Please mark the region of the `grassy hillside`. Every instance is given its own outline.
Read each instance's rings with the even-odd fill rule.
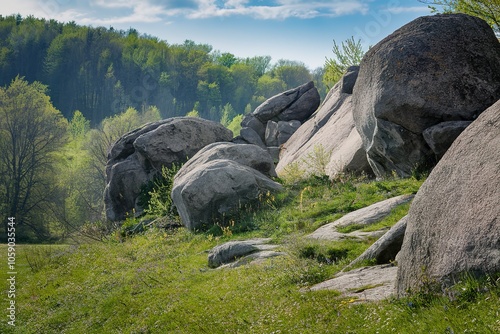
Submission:
[[[245,229],[239,229],[232,225],[202,233],[192,233],[182,229],[172,230],[152,229],[124,240],[117,233],[107,241],[75,246],[22,245],[17,248],[17,314],[15,330],[7,324],[4,316],[0,325],[0,333],[465,333],[500,333],[500,290],[494,281],[477,282],[469,278],[459,285],[453,297],[435,297],[423,294],[407,299],[365,304],[341,297],[334,291],[300,292],[303,288],[331,277],[368,247],[373,240],[359,242],[351,240],[329,243],[307,240],[303,236],[323,224],[354,210],[380,200],[401,194],[416,192],[422,182],[415,179],[376,181],[341,180],[331,183],[320,178],[287,187],[287,192],[275,198],[267,198],[263,209],[259,213],[239,218]],[[245,266],[233,269],[208,269],[207,251],[218,244],[233,239],[243,239],[249,237],[271,237],[288,256],[269,260],[263,264]],[[394,211],[392,215],[378,224],[383,226],[392,225],[407,212],[408,205]],[[343,258],[328,261],[328,256],[334,250],[342,250]],[[6,293],[2,293],[2,305],[7,305]],[[0,252],[6,255],[6,246],[1,246]]]

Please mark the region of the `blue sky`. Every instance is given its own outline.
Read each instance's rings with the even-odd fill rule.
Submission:
[[[3,2],[0,8],[0,15],[17,14],[56,19],[64,22],[73,21],[83,25],[111,27],[118,29],[136,28],[140,33],[146,33],[157,37],[171,44],[180,43],[187,39],[212,45],[215,50],[232,53],[239,57],[245,57],[270,55],[274,61],[281,59],[297,60],[305,63],[311,70],[324,64],[325,57],[331,57],[333,40],[340,42],[354,36],[356,40],[361,39],[365,48],[376,43],[403,25],[420,16],[431,14],[429,8],[417,0],[311,0],[307,1],[293,0],[86,0],[19,0]]]

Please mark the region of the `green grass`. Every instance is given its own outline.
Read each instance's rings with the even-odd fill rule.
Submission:
[[[304,184],[296,186],[280,198],[275,199],[270,207],[245,219],[246,228],[239,231],[236,224],[230,233],[218,236],[211,233],[192,233],[182,229],[168,231],[152,229],[118,243],[113,237],[108,241],[74,246],[17,246],[17,325],[15,330],[7,326],[4,315],[0,324],[0,333],[279,333],[464,333],[498,333],[500,329],[499,312],[500,290],[495,282],[476,284],[471,279],[463,284],[468,293],[463,297],[433,297],[419,296],[408,299],[383,301],[378,303],[358,304],[341,297],[334,291],[301,292],[302,288],[330,278],[367,248],[372,241],[358,242],[349,240],[333,243],[305,239],[303,235],[333,217],[389,197],[416,191],[422,181],[410,180],[390,180],[376,183],[352,181],[352,185]],[[280,250],[287,252],[288,256],[269,260],[263,264],[221,270],[208,268],[207,251],[216,245],[231,239],[239,239],[253,236],[268,236],[281,243]],[[7,297],[2,293],[2,305],[6,305]],[[6,255],[6,246],[0,246],[0,252]],[[309,186],[307,193],[302,190]]]

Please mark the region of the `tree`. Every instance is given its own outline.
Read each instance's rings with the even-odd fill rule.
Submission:
[[[361,40],[355,41],[353,36],[345,41],[338,45],[334,39],[333,44],[333,48],[334,58],[326,58],[325,67],[325,73],[323,79],[323,81],[328,88],[329,89],[340,80],[350,66],[359,65],[364,55],[363,49],[361,45]]]
[[[56,153],[65,144],[68,124],[60,112],[54,108],[46,94],[47,87],[38,82],[29,83],[22,78],[16,77],[8,88],[0,88],[0,203],[2,220],[6,227],[7,217],[15,217],[19,233],[25,238],[33,231],[38,238],[45,238],[49,237],[48,221],[47,217],[53,210],[55,203],[54,195],[58,192],[55,180],[56,174],[55,166],[57,158]]]
[[[228,126],[233,118],[236,116],[236,113],[234,109],[231,104],[227,103],[222,109],[221,114],[222,114],[220,122],[223,126],[228,127]]]
[[[431,9],[435,12],[451,13],[456,12],[464,13],[482,18],[484,20],[492,27],[497,35],[500,35],[500,0],[419,0],[420,2],[428,4]],[[441,6],[440,10],[435,6]]]
[[[215,63],[226,67],[229,68],[238,62],[238,58],[232,54],[230,53],[223,53],[217,52],[214,57],[215,59]]]
[[[78,110],[77,109],[74,113],[72,118],[69,124],[69,130],[71,135],[73,139],[78,138],[82,138],[90,129],[90,121],[86,119],[82,113]]]
[[[284,60],[279,60],[272,70],[272,74],[277,78],[285,83],[286,89],[291,89],[306,83],[312,80],[312,77],[308,69],[304,63],[294,61]]]
[[[243,119],[243,115],[241,113],[240,115],[236,115],[226,127],[233,132],[233,136],[235,137],[240,135],[241,127],[242,129],[241,123]]]

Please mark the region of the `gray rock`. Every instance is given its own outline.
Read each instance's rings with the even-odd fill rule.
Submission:
[[[256,238],[258,239],[253,239],[238,241],[231,241],[215,247],[209,251],[208,260],[208,264],[210,268],[226,267],[230,267],[232,268],[244,265],[257,260],[258,261],[277,256],[285,255],[285,253],[272,251],[279,246],[270,244],[269,243],[271,239],[267,238]]]
[[[275,164],[277,164],[279,162],[280,148],[278,147],[274,147],[272,146],[267,148],[268,152],[272,158]]]
[[[407,224],[407,216],[405,216],[388,231],[384,234],[364,252],[349,265],[348,268],[360,262],[367,260],[375,260],[377,264],[386,264],[395,259],[398,252],[400,251],[404,236]]]
[[[353,172],[358,173],[365,172],[371,175],[371,169],[368,163],[361,139],[355,127],[352,115],[351,95],[341,92],[341,82],[332,88],[318,111],[295,132],[282,147],[279,163],[276,167],[278,174],[285,172],[288,165],[295,163],[302,169],[309,173],[313,172],[307,160],[310,156],[314,156],[316,148],[321,147],[325,153],[330,155],[328,164],[324,173],[332,177],[342,172]]]
[[[302,122],[306,120],[316,111],[320,104],[320,96],[314,84],[310,83],[306,85],[313,86],[303,93],[300,91],[300,96],[293,104],[286,108],[283,112],[278,115],[278,119],[282,121],[292,121],[294,120]]]
[[[304,121],[316,110],[320,103],[320,96],[312,81],[308,83],[274,96],[265,101],[265,102],[256,108],[252,115],[256,117],[264,125],[270,120],[278,121],[279,120],[285,121],[294,120]]]
[[[141,211],[141,208],[136,208],[136,199],[139,196],[142,185],[149,181],[149,173],[144,169],[144,164],[139,154],[134,153],[125,160],[114,163],[108,170],[107,178],[109,180],[106,186],[104,200],[107,219],[113,221],[123,220],[127,214],[133,217],[134,215],[132,211],[135,207],[137,212]]]
[[[353,225],[367,226],[375,223],[381,220],[390,214],[393,209],[412,200],[415,195],[403,195],[385,200],[347,214],[341,218],[331,223],[322,226],[308,236],[310,238],[328,240],[338,240],[338,235],[337,228]]]
[[[397,267],[386,265],[359,268],[348,272],[342,272],[332,279],[315,285],[310,288],[309,291],[328,290],[333,290],[341,292],[343,297],[355,298],[359,301],[376,301],[388,298],[394,293],[394,288],[397,272]]]
[[[141,212],[142,208],[138,206],[136,202],[142,186],[161,172],[162,166],[171,167],[173,163],[183,163],[203,147],[213,142],[228,141],[232,139],[232,132],[228,130],[218,123],[198,118],[184,117],[176,117],[148,124],[121,137],[114,145],[110,151],[106,168],[107,176],[107,184],[104,197],[107,218],[113,221],[124,220],[127,215],[131,215],[133,210],[137,213]]]
[[[273,121],[268,121],[267,123],[265,137],[265,142],[268,147],[274,147],[278,146],[278,123]]]
[[[276,177],[277,175],[275,171],[273,160],[266,150],[256,145],[248,144],[238,144],[226,142],[219,142],[217,143],[209,144],[199,151],[194,157],[184,164],[183,168],[180,169],[176,175],[177,178],[183,177],[187,173],[198,166],[214,160],[231,160],[235,162],[252,168],[269,177]]]
[[[500,45],[491,28],[482,19],[462,14],[450,14],[421,17],[404,26],[371,48],[361,62],[359,74],[353,93],[353,107],[355,123],[368,156],[368,160],[377,176],[384,176],[395,171],[401,176],[408,176],[416,167],[435,164],[435,155],[424,140],[422,134],[424,130],[439,123],[449,121],[472,121],[484,110],[500,98]]]
[[[340,81],[341,83],[341,93],[349,94],[353,94],[353,89],[357,79],[359,72],[359,66],[352,66],[347,69],[347,70],[346,74],[342,77]]]
[[[236,212],[243,206],[257,200],[264,194],[281,190],[282,186],[255,169],[236,161],[225,159],[209,160],[207,162],[184,165],[174,179],[173,189],[171,197],[180,215],[182,222],[188,229],[193,230],[222,221],[226,216]],[[262,155],[266,162],[273,160],[265,150],[261,150]],[[199,160],[196,155],[193,160]]]
[[[137,137],[133,144],[136,150],[149,161],[156,170],[161,170],[162,166],[170,166],[174,163],[183,162],[192,157],[203,147],[214,142],[227,141],[232,140],[232,132],[222,126],[218,123],[202,119],[203,118],[186,117],[184,118],[171,118],[156,128]]]
[[[243,119],[241,123],[242,128],[250,128],[252,129],[258,134],[262,141],[265,141],[266,124],[261,122],[261,121],[254,116],[255,115],[249,114],[251,115],[246,115]]]
[[[455,141],[434,169],[418,192],[409,210],[407,227],[401,251],[396,258],[399,268],[397,286],[398,295],[403,296],[409,291],[418,291],[426,281],[434,281],[446,286],[451,284],[464,273],[480,275],[500,272],[500,150],[500,101],[480,115]]]
[[[268,259],[280,256],[286,256],[287,254],[283,252],[269,251],[260,251],[247,255],[242,258],[235,261],[236,262],[226,264],[218,268],[234,268],[250,264],[258,264],[263,262]]]
[[[454,141],[473,121],[451,121],[449,122],[443,122],[433,126],[423,131],[423,135],[424,139],[429,146],[433,151],[439,159],[443,156]]]
[[[253,144],[263,148],[266,148],[266,146],[256,131],[251,128],[245,127],[240,130],[240,134],[241,138],[250,144]]]
[[[168,120],[164,120],[157,122],[149,123],[124,135],[115,142],[108,153],[108,159],[106,167],[107,182],[109,182],[110,169],[112,168],[115,163],[123,161],[136,152],[134,145],[135,140],[140,136],[144,134],[154,130],[160,126]]]
[[[297,130],[301,125],[300,121],[295,120],[293,121],[284,122],[286,121],[280,121],[277,123],[278,127],[278,134],[277,136],[278,146],[283,145]]]

